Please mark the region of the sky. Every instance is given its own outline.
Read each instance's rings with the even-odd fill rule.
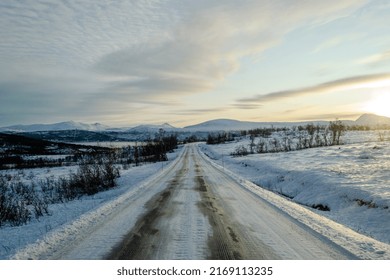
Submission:
[[[128,126],[142,124],[159,124],[167,122],[178,127],[194,124],[212,119],[225,118],[252,121],[297,121],[355,119],[364,113],[373,113],[390,117],[390,4],[389,0],[239,0],[117,0],[113,1],[85,0],[1,0],[0,8],[0,126],[19,124],[50,123],[73,120],[89,123],[99,122],[111,126]]]

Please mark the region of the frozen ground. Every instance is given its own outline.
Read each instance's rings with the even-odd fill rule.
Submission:
[[[249,140],[217,145],[209,145],[201,144],[202,150],[217,163],[237,174],[262,187],[285,196],[293,201],[306,206],[313,211],[345,225],[358,232],[372,237],[383,242],[390,243],[390,146],[388,141],[378,141],[377,132],[354,132],[344,136],[345,145],[310,149],[288,152],[249,155],[244,157],[233,157],[229,155],[238,145],[249,145]],[[327,210],[331,211],[322,211],[318,209]]]

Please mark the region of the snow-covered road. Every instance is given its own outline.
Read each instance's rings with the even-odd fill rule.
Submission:
[[[246,181],[210,161],[200,151],[196,143],[185,146],[176,160],[142,184],[99,208],[82,216],[72,224],[53,235],[53,240],[48,239],[39,241],[18,252],[14,258],[63,259],[251,259],[322,259],[389,258],[389,246],[361,235],[311,212],[304,208],[267,191],[255,189]],[[306,217],[297,218],[293,213]]]

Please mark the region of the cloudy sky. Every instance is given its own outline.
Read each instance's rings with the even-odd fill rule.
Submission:
[[[279,121],[353,119],[366,112],[390,116],[390,1],[386,0],[239,0],[105,0],[0,0],[0,126],[16,124],[49,123],[72,120],[86,122],[100,122],[108,125],[117,126],[167,122],[179,127],[217,118],[229,118],[253,121]]]

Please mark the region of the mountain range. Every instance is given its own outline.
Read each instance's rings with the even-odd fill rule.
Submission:
[[[216,119],[189,126],[178,128],[166,123],[159,125],[140,125],[135,127],[121,128],[114,128],[98,123],[89,124],[72,121],[49,124],[16,125],[0,128],[0,131],[7,132],[26,132],[49,131],[79,130],[95,132],[104,131],[112,131],[134,133],[153,133],[158,132],[161,128],[165,131],[178,132],[200,132],[217,131],[240,130],[246,130],[264,127],[288,127],[301,125],[305,125],[308,123],[312,123],[320,125],[325,125],[329,123],[329,121],[318,121],[296,122],[258,122],[242,121],[230,119]],[[383,125],[390,125],[390,118],[371,114],[364,114],[354,121],[348,120],[342,121],[348,125],[368,125],[372,126]]]
[[[20,125],[14,125],[0,128],[0,131],[24,132],[49,131],[73,130],[99,131],[108,129],[109,127],[99,123],[89,124],[79,122],[71,121],[66,122],[62,122],[50,124],[42,124]]]

